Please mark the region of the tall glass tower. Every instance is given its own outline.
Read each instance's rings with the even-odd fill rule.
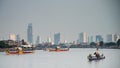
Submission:
[[[60,42],[60,33],[56,33],[55,35],[54,33],[54,44],[59,44]]]
[[[33,42],[33,36],[32,27],[32,23],[30,23],[28,24],[27,33],[27,39],[30,44],[34,43]]]
[[[38,35],[36,40],[36,44],[42,43],[40,41],[40,36]]]

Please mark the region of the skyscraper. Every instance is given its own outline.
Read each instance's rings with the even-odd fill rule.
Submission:
[[[37,35],[36,44],[39,44],[40,42],[40,37],[38,36]]]
[[[56,33],[55,35],[54,33],[54,44],[59,44],[60,42],[60,33]]]
[[[83,32],[79,34],[79,42],[82,43],[87,43],[87,36],[86,32]]]
[[[16,35],[12,33],[9,35],[9,39],[15,41],[16,39]]]
[[[96,42],[104,41],[103,40],[103,39],[101,35],[96,35]]]
[[[116,34],[114,36],[114,41],[117,42],[120,37],[120,35]]]
[[[32,23],[30,23],[28,24],[27,33],[27,38],[28,42],[32,44],[33,42],[33,36],[32,27]]]
[[[94,36],[90,36],[89,35],[88,40],[89,43],[94,42],[93,37]]]
[[[114,42],[115,41],[114,37],[115,39],[114,34],[108,34],[107,37],[107,42]]]
[[[20,41],[20,35],[18,33],[16,36],[16,41]]]
[[[52,43],[51,37],[48,37],[47,40],[48,43]]]

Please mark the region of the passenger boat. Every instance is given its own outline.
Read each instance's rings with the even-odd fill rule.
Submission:
[[[90,53],[88,57],[87,57],[90,61],[94,60],[98,60],[105,59],[105,56],[103,54],[98,57],[94,56],[93,57]]]

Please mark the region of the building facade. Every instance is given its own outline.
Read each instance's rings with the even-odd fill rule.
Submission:
[[[54,33],[54,44],[59,44],[60,42],[60,33],[56,33],[55,35]]]
[[[89,36],[88,39],[88,43],[94,42],[94,37],[93,36]]]
[[[20,41],[20,35],[18,33],[16,36],[16,41]]]
[[[36,44],[40,44],[41,43],[40,40],[40,36],[38,35],[36,39]]]
[[[120,35],[119,34],[115,34],[114,37],[114,41],[117,42],[118,40],[119,38],[120,40]]]
[[[96,35],[96,42],[98,42],[103,41],[103,37],[100,35]]]
[[[33,34],[32,27],[32,23],[30,23],[28,24],[27,33],[27,40],[31,45],[33,42]]]
[[[107,42],[114,42],[114,34],[108,34],[107,37]]]
[[[15,41],[16,41],[16,35],[12,33],[9,35],[9,39]]]
[[[87,43],[87,36],[86,32],[83,32],[79,34],[79,42],[82,43]]]

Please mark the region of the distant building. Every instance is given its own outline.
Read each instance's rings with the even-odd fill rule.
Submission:
[[[51,37],[48,37],[47,40],[48,43],[52,43],[52,41]]]
[[[54,44],[59,44],[60,42],[60,33],[56,33],[55,35],[54,33]]]
[[[80,40],[78,38],[77,40],[77,44],[80,44]]]
[[[117,42],[118,40],[119,38],[120,40],[120,35],[116,34],[114,36],[114,41]]]
[[[16,39],[16,35],[12,33],[12,34],[9,35],[9,39],[15,41]]]
[[[20,41],[20,35],[16,35],[16,41]]]
[[[30,44],[33,43],[33,34],[32,27],[32,23],[30,23],[28,24],[27,33],[27,39]]]
[[[107,37],[107,42],[115,42],[114,39],[114,34],[108,34]]]
[[[87,34],[84,32],[83,32],[79,34],[79,42],[82,43],[87,43]]]
[[[89,43],[94,42],[93,37],[94,36],[90,36],[89,35],[88,40]]]
[[[96,35],[96,42],[104,41],[103,40],[103,39],[101,35]]]
[[[40,36],[37,36],[36,43],[37,44],[41,43],[40,40]]]
[[[64,43],[68,43],[68,41],[66,40],[64,40]]]

